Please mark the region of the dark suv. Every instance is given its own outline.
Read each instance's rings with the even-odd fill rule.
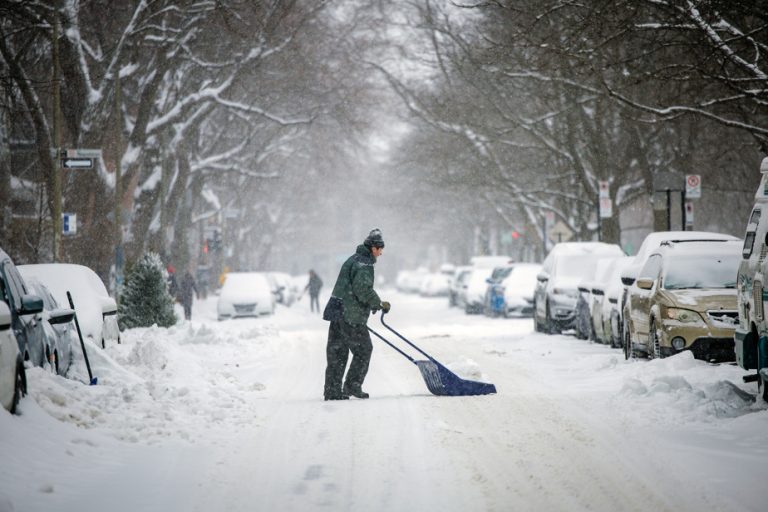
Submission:
[[[0,248],[0,299],[7,303],[11,313],[12,327],[24,360],[38,366],[43,366],[50,354],[50,347],[46,346],[46,338],[41,313],[43,309],[43,300],[39,296],[31,294],[10,257]]]

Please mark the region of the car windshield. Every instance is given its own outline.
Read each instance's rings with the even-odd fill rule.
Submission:
[[[583,277],[589,279],[593,279],[596,264],[599,258],[592,254],[576,254],[574,255],[564,255],[557,260],[556,267],[556,275],[559,277]]]
[[[676,256],[667,262],[663,283],[663,287],[668,290],[706,288],[735,288],[738,269],[742,255],[738,254],[712,254]]]

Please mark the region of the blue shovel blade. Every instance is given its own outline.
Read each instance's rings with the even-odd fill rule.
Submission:
[[[427,386],[430,392],[439,396],[461,396],[480,395],[496,393],[496,389],[493,384],[467,380],[461,378],[436,361],[426,360],[413,361],[418,367]]]

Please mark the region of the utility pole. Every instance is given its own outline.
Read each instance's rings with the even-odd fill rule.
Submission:
[[[59,21],[56,12],[54,12],[52,49],[53,54],[53,143],[55,152],[52,169],[53,175],[53,210],[52,214],[53,236],[53,262],[60,262],[62,234],[62,195],[61,172],[59,167],[61,144],[61,128],[60,109],[61,105],[60,90],[60,80],[61,74],[59,48]]]
[[[114,207],[115,229],[115,298],[119,303],[123,277],[123,271],[124,255],[122,243],[122,206],[121,169],[122,143],[122,125],[121,94],[121,83],[118,69],[115,76],[115,93],[114,102],[116,125],[115,148],[115,196]]]

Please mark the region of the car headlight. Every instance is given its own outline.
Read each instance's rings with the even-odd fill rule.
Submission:
[[[696,323],[703,324],[704,322],[700,315],[697,312],[689,310],[676,308],[667,308],[666,312],[667,314],[667,318],[678,321],[682,323],[689,323],[693,324]]]

